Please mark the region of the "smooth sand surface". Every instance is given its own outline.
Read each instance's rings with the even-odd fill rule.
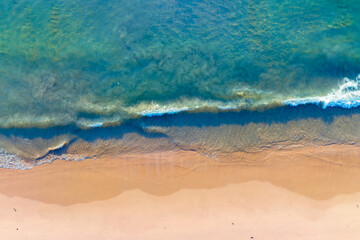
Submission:
[[[140,155],[112,156],[75,162],[56,161],[51,164],[44,164],[28,171],[0,169],[0,232],[4,239],[252,239],[341,239],[360,239],[360,148],[354,146],[332,145],[320,147],[307,147],[289,150],[268,150],[258,153],[235,153],[214,159],[210,159],[195,152],[163,152]]]

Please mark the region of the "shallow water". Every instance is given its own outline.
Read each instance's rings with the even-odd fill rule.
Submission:
[[[360,32],[360,2],[356,0],[293,0],[289,1],[241,0],[222,1],[206,0],[183,1],[109,0],[50,1],[38,0],[2,0],[0,4],[0,131],[1,166],[8,166],[24,159],[31,164],[56,149],[66,152],[81,138],[84,150],[73,158],[80,159],[101,154],[96,147],[87,145],[81,134],[85,134],[100,146],[102,140],[111,147],[101,153],[142,150],[142,146],[149,146],[148,150],[175,148],[200,151],[210,156],[231,151],[258,151],[261,147],[282,146],[302,142],[326,144],[358,142],[358,115],[356,107],[360,105]],[[203,126],[171,126],[174,121],[205,122]],[[315,117],[309,116],[304,109],[318,113]],[[325,121],[328,115],[336,120]],[[308,103],[320,106],[301,106]],[[96,131],[87,128],[103,127]],[[210,124],[208,118],[217,119]],[[239,120],[231,122],[232,117]]]
[[[28,169],[43,163],[59,160],[78,161],[91,158],[120,156],[126,154],[139,154],[169,151],[194,151],[211,159],[228,162],[230,153],[243,152],[253,153],[270,149],[286,150],[308,146],[322,146],[334,144],[353,145],[360,146],[360,112],[360,108],[345,109],[340,107],[323,109],[322,107],[313,105],[303,105],[295,108],[290,106],[274,108],[261,111],[238,111],[214,113],[183,113],[153,117],[145,117],[133,120],[118,126],[86,129],[81,129],[75,126],[69,126],[49,128],[13,128],[0,130],[0,161],[0,167]],[[236,160],[241,162],[241,158]]]

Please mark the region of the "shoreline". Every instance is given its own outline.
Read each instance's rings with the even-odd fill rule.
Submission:
[[[98,158],[73,161],[56,160],[51,163],[44,163],[28,170],[0,169],[0,193],[11,197],[16,196],[59,205],[68,205],[112,198],[130,189],[138,189],[152,195],[165,196],[184,188],[197,189],[208,189],[226,186],[227,184],[255,181],[269,182],[275,185],[316,200],[327,200],[339,194],[360,192],[360,186],[356,182],[360,182],[360,147],[352,145],[330,145],[326,146],[303,147],[288,149],[270,149],[254,153],[237,152],[214,158],[209,158],[194,151],[170,151],[135,154],[127,154],[119,156],[103,156]],[[51,189],[56,189],[57,193]]]
[[[258,153],[235,153],[223,159],[210,159],[195,152],[171,151],[146,154],[131,154],[118,157],[105,157],[74,162],[57,160],[50,164],[46,163],[29,170],[0,169],[0,203],[2,207],[0,214],[0,223],[9,239],[35,238],[39,239],[75,237],[79,239],[149,239],[197,239],[205,237],[209,239],[233,239],[237,236],[243,239],[278,239],[283,236],[292,239],[339,239],[342,235],[351,238],[360,235],[360,184],[360,147],[348,145],[328,145],[330,146],[297,148],[290,150],[279,150],[271,149]]]

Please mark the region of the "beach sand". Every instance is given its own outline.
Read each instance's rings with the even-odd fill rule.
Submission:
[[[0,169],[0,232],[4,239],[173,239],[343,239],[356,239],[360,237],[360,148],[352,145],[330,145],[318,147],[307,147],[287,149],[270,149],[257,153],[234,153],[211,159],[192,151],[174,151],[116,156],[107,156],[75,162],[70,162],[58,160],[50,164],[44,164],[27,171],[4,169]]]

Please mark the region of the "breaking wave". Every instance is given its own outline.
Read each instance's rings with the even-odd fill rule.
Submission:
[[[322,106],[322,108],[332,107],[353,108],[360,106],[360,74],[353,80],[348,78],[344,78],[343,82],[338,89],[335,89],[325,96],[310,97],[290,99],[283,102],[287,105],[294,106],[308,104],[316,104]]]

